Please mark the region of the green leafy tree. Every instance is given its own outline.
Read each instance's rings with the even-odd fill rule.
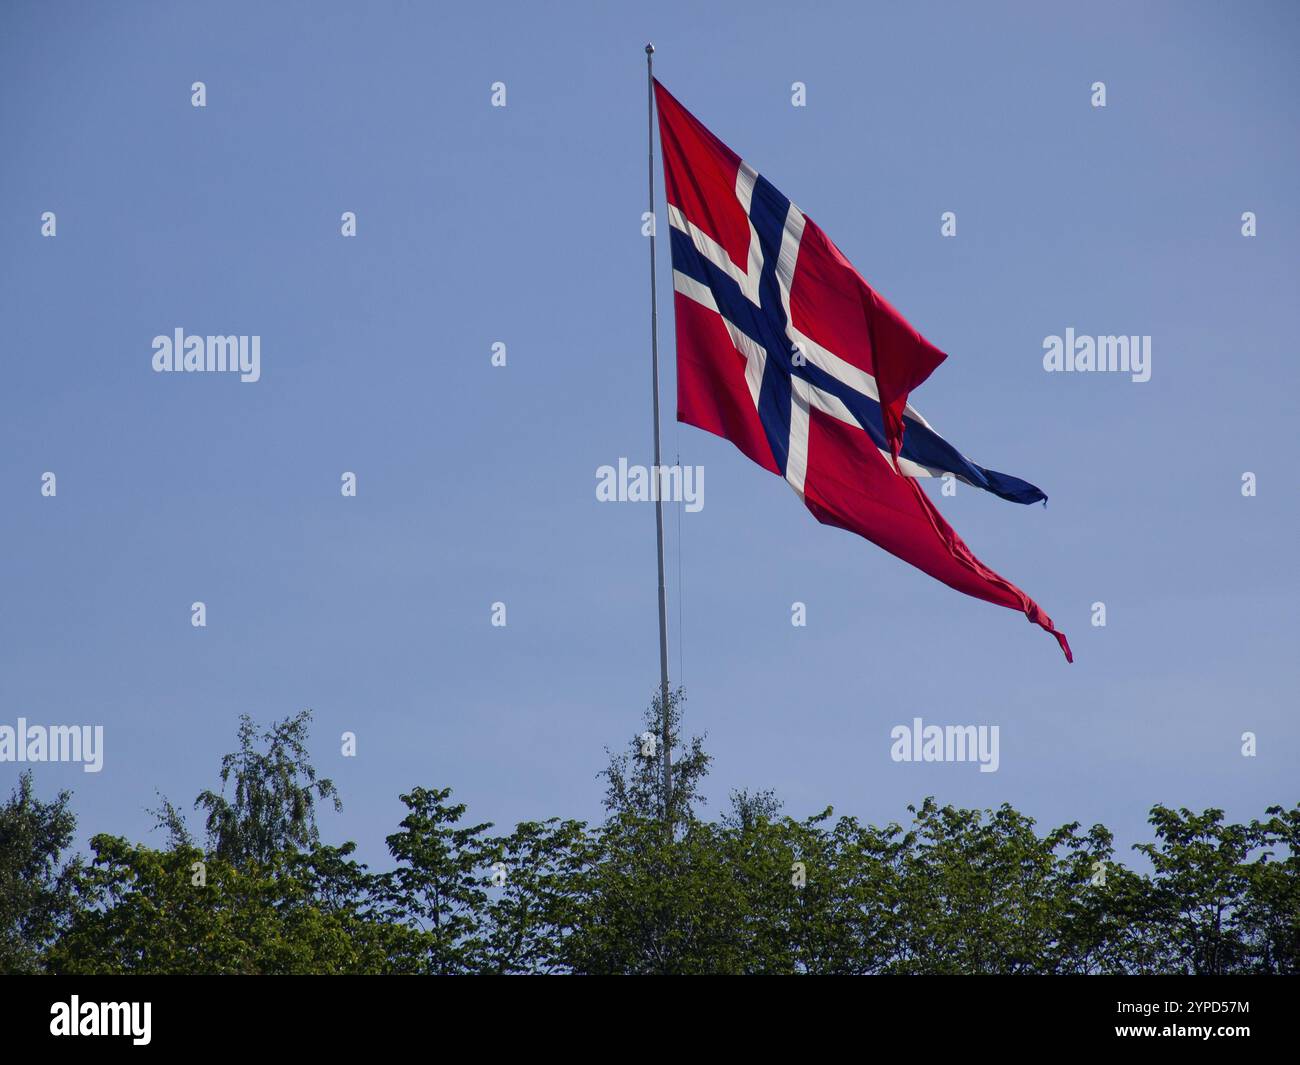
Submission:
[[[726,867],[713,824],[691,821],[673,839],[667,836],[661,821],[621,812],[609,818],[596,836],[596,859],[584,872],[580,890],[581,905],[574,932],[564,940],[565,962],[574,972],[600,974],[655,974],[730,973],[739,971],[741,939],[734,934],[742,899]]]
[[[77,822],[70,809],[70,792],[63,791],[50,803],[35,798],[31,771],[23,772],[10,798],[0,808],[0,972],[11,974],[40,972],[44,950],[70,919],[75,903],[74,883],[80,867],[79,860],[61,857],[71,842]]]
[[[389,919],[400,921],[410,930],[399,966],[404,971],[445,975],[476,972],[485,966],[485,920],[491,867],[503,853],[497,841],[488,835],[492,824],[462,825],[467,806],[448,802],[453,790],[416,788],[400,797],[409,811],[400,824],[400,831],[387,837],[388,850],[399,866],[380,878],[378,890]]]
[[[553,818],[544,822],[523,822],[509,836],[496,840],[492,848],[500,865],[492,874],[482,929],[482,971],[500,974],[545,974],[565,972],[564,941],[576,926],[581,908],[580,873],[594,859],[594,851],[584,823]]]
[[[207,811],[205,849],[196,845],[180,811],[166,799],[154,814],[171,839],[167,850],[140,846],[107,834],[93,838],[94,862],[75,877],[76,915],[50,955],[51,968],[66,973],[356,973],[389,971],[391,958],[401,956],[402,929],[384,922],[375,893],[376,879],[351,858],[355,845],[321,846],[315,820],[315,800],[329,799],[339,806],[333,783],[317,776],[307,752],[309,710],[262,730],[244,715],[239,722],[239,750],[221,759],[221,794],[205,789],[194,805]]]
[[[910,823],[875,827],[827,809],[801,820],[785,815],[772,792],[736,790],[716,821],[703,817],[703,783],[711,764],[700,737],[674,743],[672,792],[665,791],[659,738],[666,713],[674,736],[681,736],[681,691],[647,709],[643,730],[604,769],[606,818],[594,828],[573,820],[524,821],[503,837],[471,819],[449,789],[413,788],[401,798],[408,812],[387,842],[396,867],[376,875],[354,859],[355,844],[323,845],[315,825],[315,802],[338,799],[307,758],[306,712],[263,731],[241,718],[239,751],[222,759],[220,794],[205,790],[195,804],[206,811],[206,847],[196,846],[179,811],[166,801],[157,815],[171,842],[161,851],[106,834],[92,839],[93,863],[63,860],[74,827],[66,792],[49,804],[35,800],[29,775],[0,812],[0,956],[7,971],[75,973],[609,973],[664,974],[1295,973],[1300,970],[1300,808],[1270,807],[1265,819],[1231,825],[1220,810],[1151,809],[1155,840],[1136,846],[1152,867],[1143,874],[1116,860],[1110,831],[1071,823],[1045,832],[1008,804],[988,811],[939,805],[932,797],[910,810]]]
[[[833,811],[829,808],[799,823],[788,818],[782,825],[803,883],[793,892],[783,892],[789,901],[788,934],[793,953],[793,972],[813,974],[871,974],[887,971],[899,951],[898,917],[902,893],[900,856],[905,846],[899,825],[878,829],[860,824],[856,818],[842,817],[830,824]]]
[[[118,837],[100,835],[91,840],[95,861],[79,875],[77,887],[82,906],[49,955],[49,970],[65,974],[336,974],[386,971],[387,940],[381,927],[360,935],[365,917],[340,901],[322,903],[319,880],[294,874],[282,853],[266,864],[250,860],[235,864],[188,846],[160,850],[134,845]],[[323,858],[326,865],[339,857],[333,853]]]
[[[356,843],[348,842],[337,847],[318,845],[307,851],[283,851],[284,873],[296,880],[302,887],[302,897],[329,919],[350,939],[352,955],[348,972],[404,972],[397,963],[403,956],[408,937],[406,929],[385,919],[381,879],[351,857],[356,849]]]
[[[205,789],[195,801],[195,807],[206,812],[205,824],[208,852],[229,862],[254,861],[268,863],[284,850],[312,848],[320,841],[315,814],[317,801],[331,801],[336,811],[343,808],[332,780],[319,777],[311,761],[307,744],[312,711],[304,710],[262,731],[248,715],[241,715],[238,736],[239,749],[222,757],[220,772],[221,792]],[[175,846],[192,846],[192,837],[179,810],[165,797],[155,815]]]
[[[643,731],[631,739],[625,753],[611,754],[605,771],[607,819],[590,841],[590,860],[578,870],[577,911],[573,931],[563,939],[563,963],[574,972],[657,974],[743,971],[744,890],[728,863],[722,827],[699,819],[697,809],[704,801],[699,787],[711,763],[699,736],[680,742],[683,696],[680,690],[670,693],[667,706],[657,696],[645,713]],[[662,734],[665,712],[673,738],[671,792],[664,787]]]
[[[895,914],[900,936],[897,957],[887,971],[937,973],[1042,973],[1070,967],[1061,959],[1060,922],[1089,887],[1088,869],[1096,859],[1090,841],[1077,835],[1078,824],[1065,825],[1039,836],[1032,820],[1007,805],[988,811],[941,807],[928,798],[920,808],[909,807],[915,817],[900,856],[901,889]]]
[[[1300,808],[1300,804],[1288,811],[1279,805],[1267,809],[1268,821],[1252,821],[1251,827],[1261,848],[1258,858],[1247,867],[1247,885],[1238,924],[1249,946],[1248,971],[1269,974],[1300,975]]]
[[[616,754],[607,750],[608,764],[599,776],[606,784],[605,810],[671,824],[676,831],[691,822],[704,799],[698,789],[709,770],[711,758],[703,749],[703,736],[695,736],[682,743],[681,728],[685,698],[684,690],[679,688],[669,692],[667,706],[657,693],[644,713],[642,731],[631,739],[626,751]],[[664,783],[663,714],[668,713],[669,734],[672,740],[671,759],[671,793],[666,792]]]
[[[1250,880],[1249,857],[1264,842],[1253,827],[1224,823],[1224,811],[1210,808],[1199,814],[1184,808],[1177,811],[1158,805],[1152,808],[1149,820],[1156,830],[1156,841],[1135,847],[1149,858],[1154,869],[1147,906],[1156,933],[1167,948],[1167,957],[1160,968],[1197,975],[1216,975],[1243,970],[1246,966],[1248,951],[1240,922]]]
[[[1094,825],[1081,837],[1073,824],[1060,830],[1068,844],[1065,854],[1059,855],[1061,888],[1051,914],[1055,926],[1039,971],[1069,975],[1130,974],[1153,970],[1162,951],[1145,913],[1148,880],[1115,860],[1113,834],[1103,825]]]

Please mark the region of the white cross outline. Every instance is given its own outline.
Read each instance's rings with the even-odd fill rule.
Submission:
[[[795,328],[790,308],[790,293],[806,220],[804,215],[792,201],[785,220],[775,273],[787,325],[786,336],[806,361],[854,390],[880,402],[874,376],[848,362]],[[762,248],[750,217],[753,188],[759,173],[742,160],[737,173],[735,195],[745,213],[750,231],[747,267],[743,272],[716,241],[688,219],[676,205],[668,204],[669,225],[690,237],[698,253],[736,282],[744,296],[760,307],[759,284],[764,262]],[[864,429],[842,401],[796,373],[790,375],[791,397],[790,435],[785,479],[803,500],[807,468],[810,409],[818,410],[852,426]],[[757,411],[767,351],[722,314],[709,287],[674,269],[674,290],[720,316],[736,349],[746,357],[746,381]],[[900,456],[896,465],[889,451],[876,449],[903,476],[932,477],[941,473]],[[924,418],[908,403],[904,412],[919,424],[931,428]]]

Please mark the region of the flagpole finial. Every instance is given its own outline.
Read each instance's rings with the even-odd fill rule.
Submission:
[[[645,51],[647,55],[652,55],[655,51],[653,43],[648,42],[645,47]]]

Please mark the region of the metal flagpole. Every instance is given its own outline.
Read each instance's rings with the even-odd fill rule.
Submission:
[[[658,602],[661,690],[663,773],[665,819],[671,831],[672,819],[671,804],[672,782],[665,576],[662,496],[658,358],[657,345],[656,235],[654,191],[654,136],[653,43],[647,43],[645,50],[647,58],[648,118],[648,206],[651,221],[650,242],[651,341],[653,388],[653,429],[655,505],[658,575]]]

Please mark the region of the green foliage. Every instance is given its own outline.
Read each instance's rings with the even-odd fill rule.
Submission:
[[[386,916],[411,930],[401,966],[403,971],[445,975],[475,972],[481,966],[484,949],[483,928],[489,881],[487,871],[499,852],[494,842],[487,834],[491,824],[460,825],[467,806],[448,802],[452,789],[434,790],[419,787],[400,797],[409,812],[400,824],[401,831],[388,836],[386,845],[399,866],[379,879],[379,894],[386,906]]]
[[[1250,823],[1263,853],[1249,865],[1245,897],[1237,914],[1236,927],[1249,945],[1249,971],[1271,974],[1300,974],[1300,808],[1300,804],[1288,811],[1281,806],[1268,807],[1269,820]],[[1276,856],[1284,851],[1286,856],[1279,861]]]
[[[448,789],[414,788],[400,797],[408,812],[387,842],[394,868],[375,874],[353,859],[355,845],[321,845],[314,815],[316,800],[337,799],[331,782],[318,778],[308,758],[306,712],[263,731],[242,718],[238,751],[221,760],[221,793],[203,792],[195,804],[206,811],[206,847],[196,846],[178,810],[165,800],[157,815],[170,844],[159,850],[103,834],[92,839],[93,862],[61,859],[75,831],[66,793],[41,804],[27,774],[0,813],[0,963],[5,972],[110,973],[384,973],[439,974],[639,973],[643,974],[1294,973],[1300,971],[1300,808],[1270,807],[1263,820],[1231,825],[1220,810],[1151,809],[1154,839],[1137,847],[1151,867],[1142,873],[1117,861],[1110,831],[1071,823],[1045,832],[1011,806],[975,811],[924,800],[905,823],[874,827],[826,809],[801,821],[786,815],[772,792],[736,790],[716,821],[702,817],[702,784],[710,764],[699,737],[673,747],[673,791],[664,790],[661,744],[642,740],[661,735],[665,711],[679,736],[682,696],[674,691],[666,708],[654,702],[625,752],[611,755],[605,772],[606,816],[599,826],[561,819],[521,823],[506,836],[470,819]]]
[[[553,818],[545,822],[522,822],[510,836],[497,840],[492,853],[504,869],[504,883],[490,889],[482,936],[482,955],[475,971],[498,974],[545,974],[565,971],[562,945],[578,924],[582,899],[580,873],[595,861],[594,849],[585,823]]]
[[[356,909],[334,892],[342,879],[342,898],[347,900],[347,878],[356,872],[339,869],[339,851],[302,863],[301,856],[287,852],[264,864],[250,861],[238,866],[190,847],[156,850],[102,834],[90,841],[96,857],[77,885],[82,905],[49,955],[50,971],[67,974],[332,974],[378,972],[384,970],[387,938],[382,924],[372,927]],[[322,878],[330,883],[321,891]]]
[[[40,972],[42,953],[61,928],[72,905],[75,879],[80,865],[75,859],[63,863],[60,857],[70,844],[75,830],[75,818],[69,808],[70,792],[61,792],[52,802],[44,803],[34,797],[32,773],[24,772],[9,800],[0,809],[0,972],[15,974]]]
[[[703,750],[703,737],[694,737],[683,747],[678,745],[685,695],[681,688],[668,692],[669,733],[674,741],[671,751],[671,794],[666,792],[664,783],[663,712],[662,698],[658,693],[644,713],[644,730],[630,740],[627,751],[618,755],[608,751],[608,766],[598,775],[606,782],[605,809],[612,813],[624,813],[657,820],[661,824],[670,821],[675,830],[691,822],[704,799],[698,790],[708,773],[711,757]]]
[[[313,847],[320,839],[315,817],[316,799],[332,801],[336,811],[342,808],[334,783],[326,778],[319,778],[310,760],[307,743],[312,711],[304,710],[261,731],[248,715],[241,715],[238,733],[239,750],[223,756],[220,769],[221,792],[205,790],[195,799],[195,807],[206,811],[207,851],[232,863],[250,860],[268,863],[281,851]],[[159,825],[167,830],[174,846],[191,846],[193,841],[182,815],[165,797],[155,814]],[[233,788],[233,800],[226,797],[227,787]]]
[[[1147,904],[1163,934],[1163,969],[1196,975],[1246,972],[1291,973],[1299,972],[1297,950],[1300,945],[1300,805],[1290,811],[1272,806],[1266,823],[1256,820],[1247,825],[1224,824],[1224,811],[1212,808],[1198,814],[1184,808],[1176,811],[1157,805],[1149,815],[1158,839],[1135,848],[1148,856],[1157,874]],[[1274,861],[1279,846],[1290,853],[1282,862]]]

